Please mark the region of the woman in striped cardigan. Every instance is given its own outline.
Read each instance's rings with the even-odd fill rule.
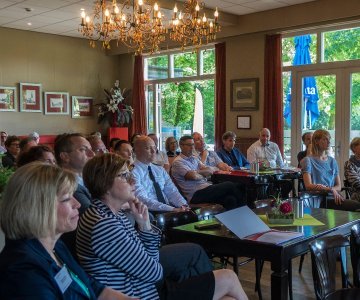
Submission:
[[[80,261],[85,270],[99,281],[121,291],[129,296],[145,299],[220,299],[227,297],[234,299],[247,299],[235,273],[229,270],[222,270],[208,273],[201,275],[197,278],[191,278],[179,283],[167,283],[168,290],[162,295],[158,294],[155,283],[161,279],[163,275],[162,267],[159,261],[159,249],[161,233],[159,229],[150,224],[148,211],[146,206],[134,197],[134,181],[131,175],[127,161],[115,154],[110,153],[95,157],[86,164],[83,171],[83,179],[93,198],[92,204],[83,215],[80,220],[77,232],[77,253]],[[131,224],[120,208],[126,203],[130,204],[131,212],[137,225],[137,231]]]

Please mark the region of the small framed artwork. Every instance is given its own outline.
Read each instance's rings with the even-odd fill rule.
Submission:
[[[92,115],[93,99],[92,97],[76,96],[72,96],[72,118],[78,118],[91,117]]]
[[[17,111],[17,105],[16,88],[14,87],[4,87],[0,86],[0,111]]]
[[[237,79],[231,80],[231,105],[230,109],[234,111],[249,110],[258,110],[259,106],[259,78],[249,78],[247,79]]]
[[[20,83],[20,111],[23,112],[42,112],[41,86],[41,84],[27,83]]]
[[[251,116],[237,116],[237,128],[240,129],[251,129]]]
[[[52,114],[63,115],[68,115],[70,110],[69,107],[69,93],[65,92],[45,92],[44,95],[45,99],[44,104],[45,102],[45,114],[48,115]]]

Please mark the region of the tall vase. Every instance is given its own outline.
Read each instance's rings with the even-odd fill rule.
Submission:
[[[124,140],[128,140],[128,127],[112,127],[108,128],[108,146],[110,141],[113,138],[118,138]]]

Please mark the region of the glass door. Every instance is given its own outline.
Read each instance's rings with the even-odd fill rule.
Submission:
[[[301,140],[302,134],[306,132],[313,132],[318,129],[324,129],[329,131],[331,136],[331,144],[330,155],[334,157],[338,163],[340,176],[343,180],[343,168],[345,161],[349,159],[349,144],[354,136],[360,136],[360,70],[348,68],[333,69],[310,71],[294,72],[292,83],[292,98],[291,109],[293,113],[293,125],[291,129],[291,160],[293,165],[297,165],[296,155],[299,149],[304,150],[304,146]]]

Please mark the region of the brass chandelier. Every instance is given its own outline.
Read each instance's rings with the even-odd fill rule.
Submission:
[[[186,46],[199,46],[214,41],[216,37],[216,33],[220,31],[220,26],[218,23],[218,13],[217,8],[214,14],[214,20],[209,20],[205,14],[200,14],[200,6],[196,0],[188,0],[184,5],[184,11],[179,11],[175,4],[172,18],[168,25],[164,25],[165,21],[157,3],[152,6],[145,5],[143,0],[126,0],[121,4],[118,5],[116,0],[107,1],[105,0],[96,0],[94,6],[91,18],[84,10],[81,13],[81,23],[78,30],[85,37],[90,40],[90,46],[95,47],[97,41],[102,41],[103,48],[110,49],[110,40],[117,40],[117,45],[120,41],[129,48],[134,49],[136,55],[147,51],[151,53],[159,51],[160,43],[169,38],[179,44],[182,49]]]

